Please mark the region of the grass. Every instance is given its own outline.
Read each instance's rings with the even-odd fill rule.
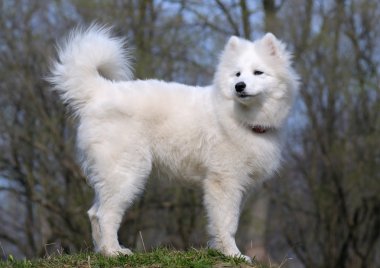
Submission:
[[[165,248],[160,248],[146,253],[136,253],[130,256],[119,256],[111,258],[93,253],[81,253],[73,255],[60,255],[50,256],[42,259],[30,260],[14,260],[11,255],[6,261],[0,262],[0,268],[6,267],[25,268],[45,268],[55,268],[62,267],[67,268],[74,267],[85,268],[132,267],[159,268],[160,267],[190,267],[194,268],[213,267],[243,267],[266,268],[267,266],[258,263],[253,265],[246,263],[243,259],[235,257],[235,258],[225,256],[219,252],[214,250],[206,249],[199,250],[193,249],[186,251],[177,251]]]

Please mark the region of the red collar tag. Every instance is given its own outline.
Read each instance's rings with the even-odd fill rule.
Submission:
[[[256,125],[252,127],[252,131],[258,134],[262,134],[267,132],[267,128],[264,127],[259,125]]]

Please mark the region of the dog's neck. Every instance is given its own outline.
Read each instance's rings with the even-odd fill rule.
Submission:
[[[278,129],[274,125],[270,123],[264,124],[257,122],[258,121],[257,116],[258,114],[262,113],[261,108],[260,106],[255,106],[251,107],[243,105],[239,103],[234,102],[234,107],[233,109],[236,120],[240,121],[251,131],[256,134],[263,134],[271,132],[274,132]],[[262,121],[267,121],[267,118],[261,118]]]

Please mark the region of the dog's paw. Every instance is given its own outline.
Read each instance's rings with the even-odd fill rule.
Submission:
[[[122,247],[116,252],[120,255],[132,255],[133,253],[130,249],[123,247]]]
[[[241,254],[239,255],[238,256],[238,257],[244,259],[247,263],[252,264],[253,262],[252,258],[246,255]]]
[[[105,249],[99,250],[100,253],[104,255],[109,257],[113,257],[121,255],[132,255],[133,253],[130,249],[123,247],[121,247],[117,249]]]

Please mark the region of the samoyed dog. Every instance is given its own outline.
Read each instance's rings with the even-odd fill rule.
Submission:
[[[130,250],[119,244],[117,234],[124,212],[142,192],[149,177],[157,173],[165,177],[197,182],[203,190],[211,246],[229,256],[240,256],[250,261],[249,257],[241,254],[235,242],[235,234],[237,229],[242,200],[246,190],[256,182],[270,177],[279,167],[281,160],[282,128],[290,110],[298,88],[298,77],[291,65],[291,56],[283,43],[270,33],[253,42],[234,36],[230,37],[221,54],[211,86],[201,87],[157,80],[133,80],[130,53],[123,39],[113,36],[110,29],[93,25],[87,29],[73,31],[58,51],[58,59],[53,65],[50,80],[64,101],[72,107],[79,120],[77,144],[84,157],[83,166],[90,184],[95,189],[95,201],[88,213],[91,223],[95,250],[106,255],[131,254]]]

